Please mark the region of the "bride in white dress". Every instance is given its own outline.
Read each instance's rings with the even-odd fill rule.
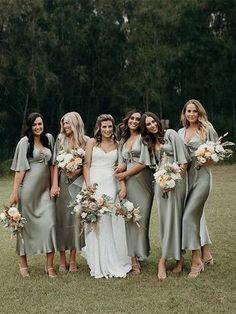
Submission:
[[[100,219],[98,227],[96,231],[93,230],[85,234],[85,239],[86,245],[83,251],[90,269],[90,275],[96,278],[123,277],[131,270],[131,261],[127,254],[127,248],[124,222],[122,218],[112,215],[103,215]],[[117,143],[114,136],[115,125],[113,117],[107,114],[103,114],[98,117],[95,128],[94,138],[90,139],[86,146],[85,163],[83,172],[86,186],[90,186],[94,183],[98,183],[97,192],[98,195],[105,194],[109,196],[115,204],[117,200],[118,188],[116,180],[114,176],[114,170],[118,158]],[[126,194],[125,184],[121,181],[119,197],[124,198]]]

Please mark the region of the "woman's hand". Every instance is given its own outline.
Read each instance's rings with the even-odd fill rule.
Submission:
[[[57,186],[56,185],[52,185],[50,192],[50,196],[53,198],[54,197],[58,197],[60,193],[60,188]]]
[[[126,177],[126,172],[123,172],[115,174],[115,177],[120,181],[124,180]]]
[[[122,164],[118,164],[115,168],[115,172],[114,173],[116,174],[122,172],[124,172],[126,169],[126,164],[124,163],[120,163]]]
[[[18,202],[18,191],[12,191],[11,196],[10,194],[9,203],[11,207],[13,204],[17,204]]]

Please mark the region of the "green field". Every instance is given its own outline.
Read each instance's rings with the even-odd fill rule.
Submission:
[[[112,313],[236,313],[235,277],[236,265],[235,257],[236,199],[236,165],[213,167],[213,188],[206,207],[206,214],[208,226],[213,243],[212,250],[215,262],[213,266],[208,266],[198,279],[192,280],[186,279],[190,264],[190,253],[186,253],[186,260],[183,275],[177,276],[168,271],[168,278],[163,282],[159,282],[155,276],[157,259],[159,255],[158,228],[157,211],[155,206],[153,207],[151,223],[151,237],[152,251],[151,255],[143,265],[143,272],[140,276],[129,274],[126,279],[94,279],[89,276],[89,271],[84,259],[78,255],[80,270],[77,274],[60,275],[55,279],[48,279],[43,272],[44,266],[44,256],[34,256],[29,259],[31,277],[23,280],[18,273],[18,261],[15,251],[15,239],[11,239],[9,231],[2,228],[0,230],[0,244],[1,248],[0,261],[0,294],[1,298],[0,313]],[[0,204],[7,203],[12,184],[12,178],[2,178],[0,182]],[[169,262],[169,270],[173,268],[173,263]],[[58,267],[58,255],[54,263]]]

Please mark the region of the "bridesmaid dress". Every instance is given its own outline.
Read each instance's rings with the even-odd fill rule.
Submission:
[[[59,168],[59,181],[60,193],[56,200],[56,230],[58,250],[60,251],[73,250],[80,250],[84,245],[84,237],[81,233],[80,225],[76,216],[72,214],[73,206],[69,205],[75,201],[76,195],[81,191],[82,187],[82,182],[83,180],[81,175],[77,175],[70,179],[67,176],[65,170]],[[56,158],[60,150],[69,151],[69,147],[64,144],[64,147],[61,147],[61,139],[60,134],[57,138],[54,150],[53,158],[53,162],[56,166]]]
[[[12,170],[17,171],[25,171],[25,175],[19,190],[19,210],[27,221],[22,232],[23,242],[20,236],[17,240],[17,252],[20,256],[54,252],[57,248],[56,243],[55,208],[55,202],[50,197],[50,184],[51,180],[50,175],[50,163],[52,155],[51,150],[48,148],[39,149],[34,145],[33,157],[26,158],[29,145],[28,139],[25,135],[19,142],[17,146],[11,167]],[[47,134],[51,148],[53,148],[54,141],[51,134]]]
[[[198,171],[195,167],[196,162],[196,158],[194,154],[198,147],[205,142],[198,135],[194,135],[192,139],[189,142],[185,144],[188,148],[192,161],[188,170],[188,189],[185,208],[183,218],[183,224],[182,249],[197,250],[201,248],[205,244],[210,244],[211,242],[209,237],[207,228],[205,220],[204,210],[204,206],[210,192],[212,181],[212,176],[209,167],[203,166]],[[210,123],[208,129],[207,140],[216,142],[218,138],[218,135]],[[180,136],[184,141],[185,138],[186,128],[181,128],[178,132]]]
[[[133,203],[135,207],[139,205],[142,218],[140,221],[140,228],[134,223],[126,223],[126,232],[128,251],[128,256],[137,256],[141,260],[142,260],[148,257],[150,253],[149,230],[149,224],[154,192],[153,189],[153,181],[152,170],[147,166],[142,171],[135,175],[126,178],[127,194],[126,198]],[[119,154],[119,163],[126,163],[127,167],[127,170],[133,167],[139,163],[146,165],[148,165],[150,158],[147,146],[142,143],[141,135],[140,134],[134,143],[133,143],[131,151],[127,149],[125,144],[123,145]]]
[[[174,190],[168,192],[168,198],[163,198],[162,196],[163,192],[159,185],[160,184],[155,184],[155,195],[158,207],[160,230],[161,256],[166,259],[171,259],[180,260],[181,256],[182,220],[186,191],[186,181],[183,177],[182,180],[178,182]],[[166,130],[164,138],[165,142],[158,151],[155,151],[155,156],[160,167],[165,162],[183,164],[189,163],[191,159],[185,146],[184,143],[177,133],[177,132],[171,129]]]

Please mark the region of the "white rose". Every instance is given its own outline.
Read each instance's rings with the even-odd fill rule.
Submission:
[[[74,208],[74,212],[76,213],[79,212],[80,208],[80,205],[76,205]]]
[[[6,216],[4,212],[3,211],[0,215],[0,220],[5,220]]]
[[[80,202],[82,200],[83,196],[80,194],[79,193],[76,197],[77,202]]]
[[[181,177],[179,173],[171,173],[171,178],[174,180],[179,180]]]
[[[166,188],[171,189],[175,187],[175,182],[172,178],[170,181],[169,179],[166,183]]]
[[[127,208],[128,211],[132,211],[134,207],[133,203],[127,200],[123,205]]]
[[[56,161],[61,162],[64,160],[64,156],[66,155],[59,155],[56,157]]]
[[[219,156],[218,158],[217,154],[212,154],[212,156],[211,157],[214,162],[218,162],[219,160]]]
[[[218,144],[217,144],[215,148],[215,151],[219,153],[223,153],[225,150],[222,145]]]
[[[156,178],[165,174],[166,172],[166,170],[162,169],[163,170],[158,170],[154,175],[155,179]]]
[[[65,155],[64,160],[65,163],[69,163],[73,158],[73,155],[69,153]]]
[[[87,213],[86,212],[82,212],[81,214],[81,218],[84,219],[87,217]]]
[[[8,214],[11,216],[13,216],[19,213],[17,208],[15,207],[10,207],[8,211]]]

